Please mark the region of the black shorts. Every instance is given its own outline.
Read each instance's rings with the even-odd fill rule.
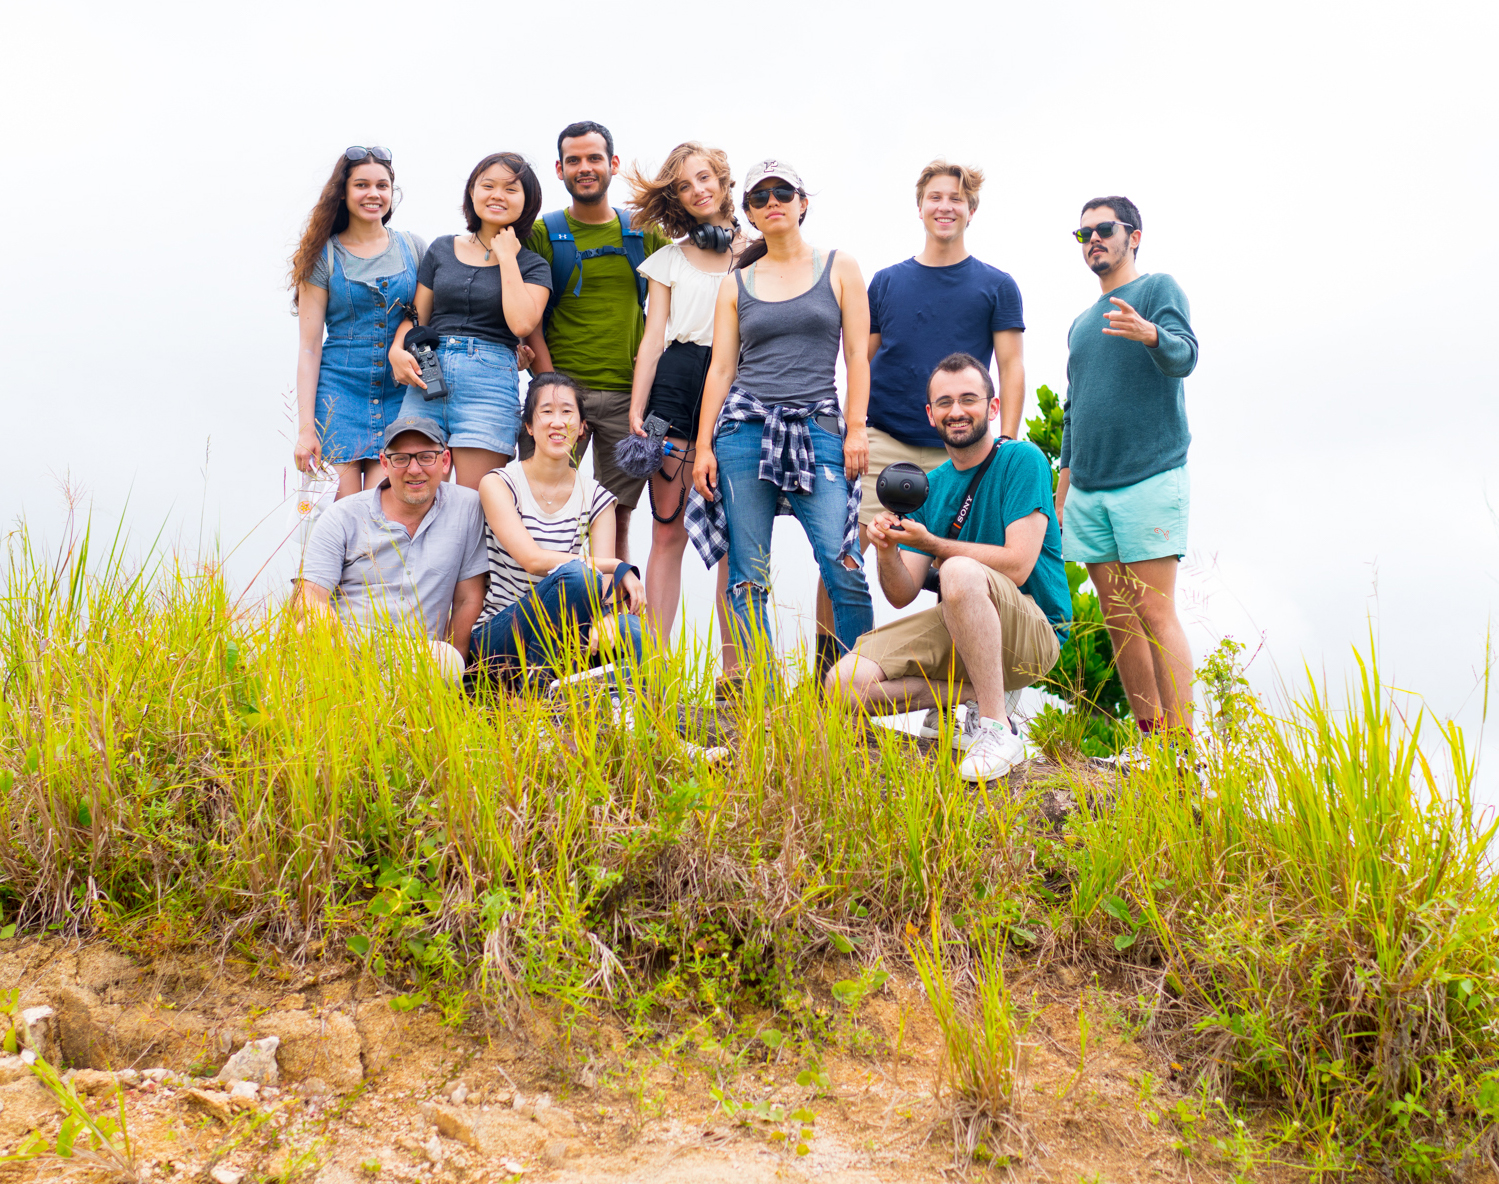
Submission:
[[[695,442],[698,429],[703,390],[711,358],[711,347],[688,342],[673,342],[665,348],[658,364],[647,407],[647,415],[655,414],[670,423],[669,435]]]

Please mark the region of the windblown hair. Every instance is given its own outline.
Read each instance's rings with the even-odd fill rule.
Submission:
[[[672,149],[653,179],[647,179],[637,161],[623,174],[631,189],[630,204],[639,214],[636,226],[659,227],[672,238],[681,238],[687,235],[697,220],[682,204],[677,189],[687,162],[693,156],[701,156],[721,184],[722,198],[718,213],[732,218],[734,214],[732,190],[734,185],[727,155],[721,149],[709,148],[696,141],[686,141]]]
[[[544,388],[550,386],[560,386],[572,391],[578,409],[580,420],[586,422],[586,415],[583,408],[580,389],[576,381],[564,373],[557,371],[548,371],[534,376],[530,381],[522,410],[522,423],[527,429],[531,429],[541,393]]]
[[[541,184],[530,164],[522,155],[512,152],[500,152],[487,155],[473,169],[464,187],[461,209],[470,232],[478,232],[482,223],[473,203],[472,191],[480,176],[491,167],[498,164],[510,171],[521,184],[525,200],[520,216],[510,225],[523,244],[529,236],[543,201]]]
[[[740,256],[736,268],[745,269],[765,256],[768,252],[768,246],[762,237],[752,240]],[[746,218],[750,217],[749,195],[747,191],[742,197],[742,205]],[[804,203],[809,195],[798,186],[795,191]],[[798,225],[804,224],[808,209],[804,206],[799,217]]]
[[[1138,207],[1126,197],[1116,195],[1095,198],[1085,203],[1081,211],[1084,215],[1092,209],[1107,208],[1113,212],[1117,220],[1127,223],[1135,230],[1142,230],[1142,218]],[[1138,246],[1133,251],[1135,258],[1138,254]]]
[[[971,214],[979,205],[979,194],[986,177],[982,170],[948,162],[944,159],[938,158],[930,162],[921,172],[916,182],[916,194],[918,206],[923,202],[925,190],[932,180],[939,176],[950,176],[958,180],[961,194],[967,203]]]
[[[977,358],[965,352],[956,352],[946,356],[938,363],[929,377],[927,385],[927,402],[931,401],[930,383],[938,373],[960,373],[970,369],[980,373],[986,397],[992,399],[996,391],[987,367]]]
[[[293,308],[297,306],[299,286],[309,280],[320,256],[331,238],[348,227],[351,217],[345,202],[349,178],[353,170],[365,164],[376,164],[388,171],[394,189],[395,178],[392,164],[369,157],[360,161],[351,161],[341,153],[333,170],[308,218],[299,244],[292,258],[289,285],[293,293]],[[394,200],[382,219],[382,225],[387,224],[394,212]]]

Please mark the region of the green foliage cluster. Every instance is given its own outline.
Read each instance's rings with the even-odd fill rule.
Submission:
[[[1088,577],[1084,565],[1068,562],[1065,566],[1072,601],[1073,627],[1054,668],[1039,685],[1070,705],[1082,718],[1076,721],[1073,745],[1085,755],[1100,756],[1118,750],[1120,732],[1113,722],[1129,718],[1129,705],[1113,661],[1112,649],[1096,592],[1083,589]],[[1038,414],[1026,421],[1027,439],[1041,449],[1051,464],[1054,491],[1059,478],[1064,409],[1056,393],[1044,385],[1036,389]],[[1057,719],[1041,720],[1042,729],[1056,730],[1062,724]]]
[[[645,1035],[688,1030],[725,1040],[755,1014],[763,1048],[830,1038],[881,980],[879,967],[848,976],[821,1006],[799,984],[809,960],[895,947],[921,929],[932,992],[967,975],[984,987],[971,1003],[951,989],[949,1053],[968,1057],[964,1088],[1002,1117],[1011,1007],[1002,962],[1060,942],[1140,979],[1140,1025],[1157,1029],[1216,1097],[1245,1099],[1320,1171],[1380,1169],[1414,1179],[1455,1161],[1499,1121],[1499,895],[1470,793],[1473,766],[1457,728],[1437,725],[1449,785],[1420,753],[1420,722],[1398,714],[1372,663],[1345,704],[1314,688],[1275,718],[1249,695],[1231,643],[1203,663],[1208,719],[1200,770],[1183,768],[1167,748],[1105,787],[1065,770],[1053,786],[972,787],[956,777],[956,762],[828,704],[815,682],[753,677],[732,708],[711,705],[709,664],[694,650],[650,657],[632,720],[617,724],[586,682],[564,686],[555,699],[455,691],[430,671],[424,638],[366,647],[239,608],[212,567],[130,571],[110,557],[85,574],[86,539],[57,562],[42,561],[12,538],[0,623],[0,933],[100,933],[143,959],[176,947],[224,941],[244,960],[348,951],[409,1008],[431,1003],[455,1024],[475,1010],[544,998],[564,1020],[608,1009]],[[1061,826],[1042,818],[1035,796],[1062,787],[1079,807]],[[707,763],[696,745],[727,741],[732,759]],[[780,1119],[791,1148],[811,1125]]]

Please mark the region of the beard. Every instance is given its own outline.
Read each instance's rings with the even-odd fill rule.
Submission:
[[[1090,259],[1088,264],[1091,270],[1097,274],[1102,274],[1110,270],[1114,263],[1110,258],[1109,252],[1105,251],[1102,255],[1097,256]]]
[[[565,189],[574,200],[586,204],[602,202],[607,200],[607,190],[613,175],[605,173],[599,180],[599,186],[597,192],[592,194],[580,194],[574,186],[574,182],[564,177],[563,181]]]
[[[963,449],[971,446],[981,440],[989,427],[989,422],[986,417],[975,417],[968,426],[960,431],[955,431],[949,428],[946,423],[936,427],[937,434],[941,437],[946,445],[956,449]]]

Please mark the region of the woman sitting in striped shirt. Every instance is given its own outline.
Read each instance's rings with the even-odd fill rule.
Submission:
[[[484,513],[489,561],[489,585],[485,604],[472,635],[475,658],[495,674],[513,676],[526,667],[548,666],[561,671],[570,654],[627,647],[638,663],[641,650],[640,610],[645,606],[645,591],[636,568],[615,558],[615,496],[574,468],[570,456],[584,426],[576,383],[564,374],[549,371],[532,379],[522,413],[523,428],[535,438],[535,452],[528,460],[514,460],[482,477],[478,488]]]

